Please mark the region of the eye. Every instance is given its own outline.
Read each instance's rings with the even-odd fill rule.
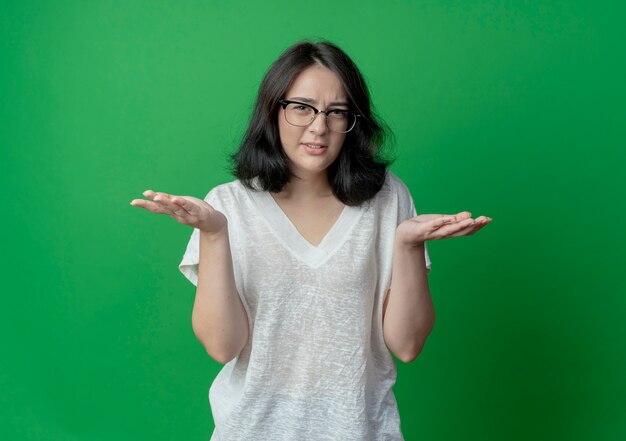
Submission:
[[[340,119],[346,118],[349,116],[349,112],[344,110],[338,109],[333,109],[332,111],[331,109],[330,116],[332,116],[333,118]]]
[[[304,114],[308,114],[312,112],[312,109],[308,106],[304,104],[294,103],[290,103],[287,109],[288,110],[295,113]]]

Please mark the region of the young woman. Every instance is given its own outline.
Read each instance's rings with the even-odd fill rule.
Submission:
[[[385,133],[372,113],[368,89],[357,67],[344,52],[330,42],[304,42],[289,47],[272,65],[260,86],[254,113],[239,150],[232,157],[235,180],[212,188],[203,200],[148,190],[144,194],[149,200],[135,199],[130,204],[170,217],[194,228],[179,268],[197,288],[192,318],[194,332],[212,358],[225,364],[210,388],[209,397],[215,424],[212,441],[281,440],[402,440],[399,415],[392,388],[396,379],[396,366],[392,354],[407,364],[419,354],[434,324],[435,317],[427,279],[430,263],[425,241],[472,235],[492,220],[484,215],[474,219],[465,211],[453,215],[431,214],[417,216],[409,189],[386,167],[390,164],[377,156]]]

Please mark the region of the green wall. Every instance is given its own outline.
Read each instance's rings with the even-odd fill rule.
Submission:
[[[419,213],[452,213],[464,210],[493,217],[494,222],[474,236],[428,243],[434,267],[429,279],[438,319],[421,355],[411,364],[398,363],[397,395],[406,440],[626,440],[626,345],[624,259],[626,88],[625,12],[624,2],[540,1],[332,1],[272,2],[57,1],[3,1],[0,12],[0,184],[2,191],[2,302],[0,326],[4,342],[0,365],[0,437],[4,440],[207,440],[213,428],[207,393],[221,365],[210,359],[192,334],[191,315],[195,289],[176,269],[192,229],[129,205],[145,189],[202,197],[215,185],[230,180],[225,155],[235,148],[248,118],[259,82],[271,62],[288,46],[302,38],[328,38],[352,55],[369,83],[376,109],[396,134],[394,171],[409,185]]]

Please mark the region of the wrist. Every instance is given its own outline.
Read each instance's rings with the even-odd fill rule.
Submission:
[[[410,229],[406,228],[402,228],[402,222],[397,228],[395,238],[396,246],[404,247],[408,249],[415,248],[423,248],[426,241],[414,235],[416,234],[411,234]]]
[[[211,242],[223,239],[228,237],[228,230],[226,226],[221,229],[217,231],[210,231],[199,229],[200,233],[200,240],[203,241],[211,241]]]
[[[415,249],[423,250],[425,246],[425,240],[417,240],[414,238],[410,238],[405,236],[401,234],[396,234],[396,238],[395,240],[396,246],[403,248],[408,250]]]

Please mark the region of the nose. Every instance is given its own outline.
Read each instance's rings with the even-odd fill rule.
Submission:
[[[327,125],[327,121],[325,120],[326,116],[323,112],[319,112],[309,126],[309,131],[316,133],[321,134],[325,133],[328,128]]]

